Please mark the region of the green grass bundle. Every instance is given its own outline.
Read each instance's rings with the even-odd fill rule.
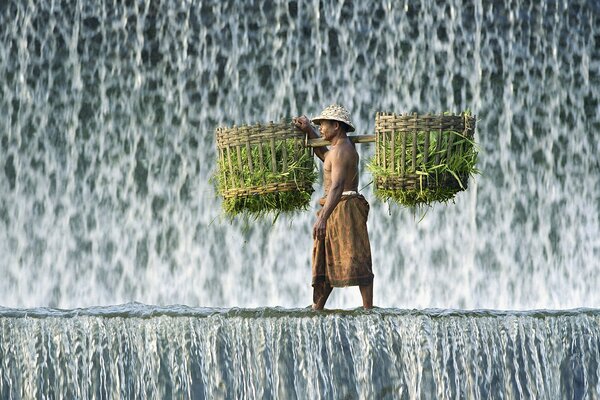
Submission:
[[[307,209],[313,192],[313,185],[317,178],[312,151],[304,146],[304,135],[289,123],[274,125],[235,128],[227,130],[223,129],[217,132],[218,154],[219,161],[215,179],[218,193],[223,197],[222,206],[226,215],[232,217],[241,213],[257,218],[272,213],[279,215],[279,213]]]
[[[436,116],[423,116],[411,115],[399,116],[386,114],[378,115],[376,130],[378,136],[376,155],[367,166],[374,176],[376,197],[384,201],[391,200],[408,207],[430,205],[436,202],[447,202],[452,200],[458,192],[466,189],[469,177],[479,172],[476,168],[478,151],[473,139],[475,120],[468,112],[457,116],[444,115]]]

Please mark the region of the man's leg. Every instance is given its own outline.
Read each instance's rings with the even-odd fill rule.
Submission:
[[[369,309],[373,308],[373,282],[371,282],[371,284],[364,286],[359,286],[363,302],[363,305],[364,309]]]
[[[318,283],[314,284],[313,299],[313,304],[312,306],[314,310],[321,310],[323,309],[328,298],[333,288],[328,282],[323,281]]]

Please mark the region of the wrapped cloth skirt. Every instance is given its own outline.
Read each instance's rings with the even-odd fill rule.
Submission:
[[[358,194],[343,195],[327,221],[326,234],[323,240],[314,239],[312,262],[312,285],[317,286],[326,283],[333,287],[359,286],[367,286],[373,282],[371,253],[367,227],[367,220],[369,209],[369,204],[363,196]],[[321,199],[320,204],[324,205],[325,199]],[[317,214],[321,214],[322,208]]]

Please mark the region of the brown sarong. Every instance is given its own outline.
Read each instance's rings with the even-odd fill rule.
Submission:
[[[325,282],[334,287],[354,286],[358,285],[363,286],[371,284],[373,280],[371,253],[367,229],[367,219],[370,205],[362,195],[356,194],[342,197],[327,221],[325,240],[314,239],[312,265],[312,286]],[[321,205],[324,205],[324,199],[321,199]],[[322,208],[317,214],[321,214]]]

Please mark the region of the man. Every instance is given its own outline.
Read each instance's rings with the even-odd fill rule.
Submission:
[[[314,241],[312,265],[313,309],[322,310],[331,292],[333,287],[360,286],[364,309],[373,308],[373,277],[370,247],[366,223],[369,209],[369,205],[363,196],[358,193],[358,165],[359,157],[354,145],[347,136],[347,132],[356,130],[350,119],[348,111],[342,107],[334,104],[325,108],[319,116],[311,120],[319,126],[322,137],[331,143],[331,150],[325,147],[315,148],[315,154],[324,162],[324,183],[325,195],[320,201],[322,208],[317,214],[317,219],[313,228],[313,237]],[[294,124],[312,138],[319,138],[318,134],[305,115],[294,119]]]

